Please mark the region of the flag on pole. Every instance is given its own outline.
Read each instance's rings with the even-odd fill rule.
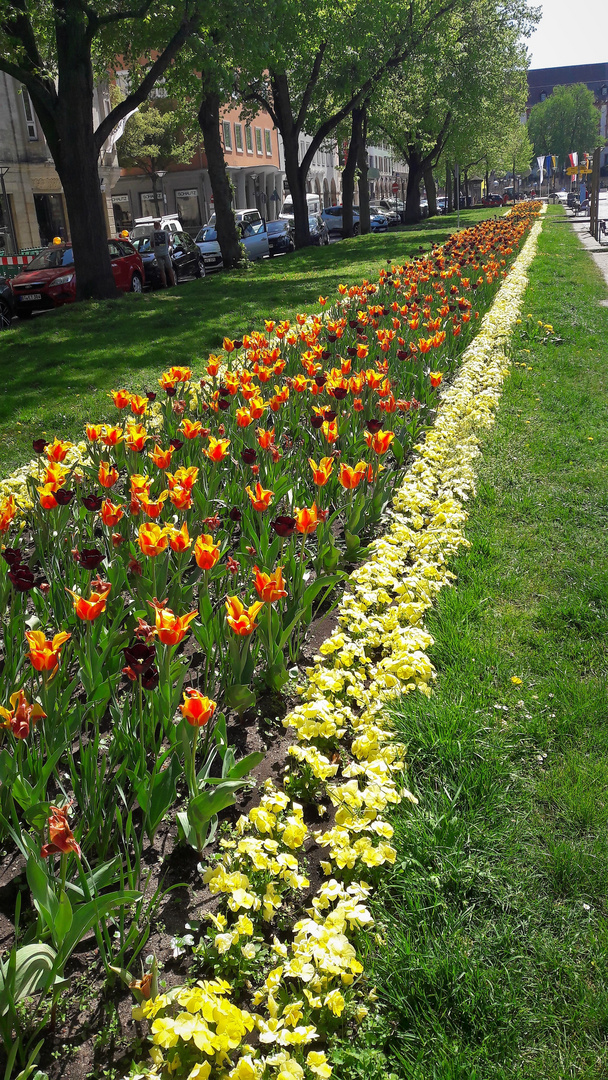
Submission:
[[[540,172],[540,184],[542,185],[544,177],[544,171],[545,157],[542,155],[537,157],[537,162]]]
[[[570,153],[569,155],[570,165],[574,168],[578,166],[578,153]]]
[[[547,174],[547,178],[551,176],[552,168],[552,155],[547,155],[545,159],[545,170]]]
[[[552,156],[552,166],[554,171],[557,170],[557,160],[558,160],[557,156],[553,155]]]

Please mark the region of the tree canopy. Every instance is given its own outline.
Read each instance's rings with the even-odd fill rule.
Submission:
[[[593,93],[582,83],[565,86],[556,86],[548,97],[531,108],[528,124],[529,135],[536,156],[551,154],[558,157],[559,166],[563,167],[569,154],[589,152],[596,147],[599,137],[599,111],[595,105]]]

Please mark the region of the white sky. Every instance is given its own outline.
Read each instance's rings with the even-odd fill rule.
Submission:
[[[608,63],[608,0],[584,0],[580,3],[568,0],[529,0],[530,6],[542,8],[542,19],[533,35],[528,39],[527,44],[531,57],[530,68],[541,68],[591,63]]]

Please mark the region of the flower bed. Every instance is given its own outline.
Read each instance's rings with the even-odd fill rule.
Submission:
[[[114,404],[132,414],[122,425],[88,425],[86,455],[57,441],[41,450],[39,475],[28,483],[31,503],[20,548],[9,533],[18,519],[12,494],[4,501],[0,521],[8,546],[2,587],[10,605],[3,680],[17,695],[4,709],[8,742],[0,757],[4,825],[27,862],[28,881],[38,916],[32,939],[47,944],[49,962],[31,989],[52,989],[80,938],[93,927],[106,969],[129,960],[142,939],[135,922],[120,917],[117,947],[109,940],[107,917],[139,903],[145,836],[152,842],[166,813],[176,804],[179,835],[200,854],[214,836],[219,811],[232,804],[259,755],[236,761],[225,720],[252,707],[260,693],[283,690],[312,616],[364,551],[402,474],[406,454],[429,424],[441,379],[460,365],[454,344],[464,343],[525,237],[537,205],[466,231],[412,265],[389,268],[378,283],[346,288],[327,316],[297,318],[296,327],[272,323],[208,360],[206,376],[195,390],[189,368],[176,367],[162,377],[163,405],[118,390]],[[400,756],[382,719],[383,701],[410,686],[427,691],[432,674],[421,618],[448,576],[444,560],[462,541],[462,499],[471,486],[477,426],[490,420],[505,362],[494,357],[497,332],[506,333],[522,275],[513,270],[472,346],[397,496],[393,526],[351,578],[338,623],[287,722],[298,733],[283,791],[267,781],[259,804],[241,817],[205,876],[211,894],[227,900],[213,911],[197,949],[212,981],[157,996],[154,971],[138,981],[139,1015],[151,1021],[154,1073],[181,1077],[230,1077],[330,1075],[320,1044],[345,1009],[362,966],[356,954],[357,930],[371,921],[364,901],[379,866],[395,857],[383,811],[402,796]],[[309,894],[315,847],[326,849],[319,865],[327,877],[289,933],[296,896]],[[240,1008],[244,986],[258,983],[247,1009]],[[64,805],[76,802],[74,836]],[[66,470],[69,453],[81,459]],[[146,429],[139,419],[154,410]]]

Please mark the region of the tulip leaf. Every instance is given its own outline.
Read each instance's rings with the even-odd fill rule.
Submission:
[[[10,977],[10,959],[0,964],[0,1015],[5,1015],[11,1005],[28,998],[39,991],[47,989],[51,980],[56,958],[55,950],[47,943],[37,942],[18,948],[14,954],[14,969],[12,981]]]
[[[54,925],[53,937],[56,943],[63,941],[69,931],[72,924],[73,916],[72,907],[65,891],[62,889],[59,900]]]
[[[238,780],[250,773],[254,768],[264,760],[265,754],[260,751],[250,753],[250,754],[236,762],[226,776],[226,780]]]

